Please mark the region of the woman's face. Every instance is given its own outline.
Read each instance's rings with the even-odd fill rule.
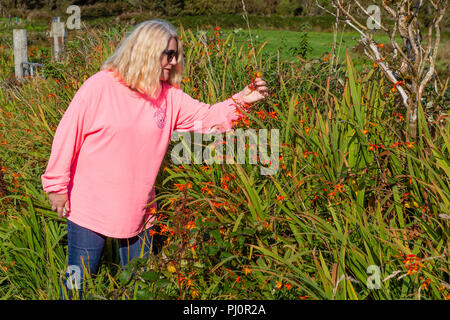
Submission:
[[[162,71],[160,80],[165,81],[169,80],[169,75],[171,68],[177,64],[178,48],[177,40],[174,38],[170,38],[170,39],[167,46],[165,51],[162,53],[161,60]]]

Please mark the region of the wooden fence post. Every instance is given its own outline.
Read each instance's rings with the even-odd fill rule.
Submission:
[[[52,55],[53,59],[58,60],[59,60],[64,49],[64,45],[65,29],[64,22],[59,22],[59,19],[56,19],[56,21],[52,22],[52,27],[50,37],[51,35],[52,41]]]
[[[26,29],[13,29],[14,54],[15,66],[15,75],[16,79],[23,79],[24,75],[23,63],[28,63],[27,37]]]

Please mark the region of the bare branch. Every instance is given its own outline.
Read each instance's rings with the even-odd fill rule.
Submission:
[[[364,55],[378,64],[380,70],[388,80],[394,84],[407,110],[408,119],[408,132],[413,138],[417,138],[417,127],[418,105],[427,84],[433,79],[436,92],[438,92],[438,78],[435,68],[440,38],[440,31],[439,24],[443,18],[448,5],[448,0],[428,0],[435,9],[432,23],[428,28],[428,44],[424,44],[418,18],[419,14],[423,13],[424,0],[404,0],[388,1],[382,0],[378,2],[390,16],[394,17],[394,26],[392,27],[386,23],[382,24],[379,20],[374,22],[389,36],[392,46],[392,55],[381,50],[382,45],[377,44],[373,39],[373,32],[359,19],[354,14],[355,10],[363,11],[363,19],[367,16],[371,16],[359,0],[350,1],[354,6],[349,5],[346,9],[343,0],[330,0],[331,5],[336,9],[337,14],[331,12],[319,4],[316,0],[318,7],[336,17],[336,21],[342,21],[360,34],[359,41],[363,47]],[[399,44],[396,40],[397,35],[401,37],[403,43]],[[433,32],[437,33],[433,40]]]
[[[387,5],[384,0],[382,0],[382,5],[385,10],[395,18],[397,16],[395,10],[394,10]]]
[[[416,73],[417,67],[418,69],[419,57],[419,52],[416,40],[416,36],[413,31],[411,25],[408,26],[408,31],[409,41],[411,45],[414,55],[414,60],[413,65],[414,63],[414,68],[412,69],[413,73]]]
[[[438,18],[435,22],[434,24],[436,32],[436,38],[432,57],[429,57],[430,61],[430,67],[427,73],[424,78],[420,84],[418,91],[419,98],[421,96],[426,85],[429,82],[435,71],[435,66],[438,49],[440,41],[440,29],[439,24],[440,22],[443,18],[448,4],[448,0],[446,0],[444,5],[440,10],[440,14]]]
[[[370,48],[374,54],[378,64],[391,82],[395,84],[398,82],[393,72],[383,60],[376,44],[372,41],[372,43],[368,44]],[[407,93],[406,93],[401,85],[397,85],[396,87],[403,100],[403,104],[408,107],[409,99]]]
[[[341,5],[340,0],[332,0],[333,5],[334,4],[336,3],[345,16],[351,19],[355,25],[359,26],[357,27],[365,31],[368,31],[368,28],[365,26],[361,24],[351,15],[349,13],[344,7],[343,9],[342,3]]]
[[[361,10],[369,17],[371,17],[371,16],[367,11],[359,2],[359,1],[356,0],[354,1]],[[383,26],[382,26],[380,22],[376,20],[374,20],[377,25],[384,31],[388,33],[389,32],[388,29],[387,29]]]
[[[395,46],[396,43],[395,36],[397,28],[397,19],[394,24],[394,27],[391,34],[388,33],[390,37],[391,42],[393,47],[394,52],[393,56],[394,60],[397,56],[399,50],[398,50],[397,46]],[[401,49],[400,51],[402,51]]]

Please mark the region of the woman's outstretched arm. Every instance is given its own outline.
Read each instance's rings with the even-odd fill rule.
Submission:
[[[191,97],[179,89],[175,90],[173,98],[174,107],[178,111],[176,121],[175,130],[190,131],[196,131],[204,133],[209,133],[216,130],[222,132],[230,130],[234,125],[234,121],[239,119],[243,114],[240,109],[242,109],[247,113],[252,104],[267,97],[267,87],[265,81],[258,77],[253,84],[246,87],[241,91],[225,101],[211,105],[199,101]]]

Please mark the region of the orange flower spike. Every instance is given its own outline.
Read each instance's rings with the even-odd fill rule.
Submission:
[[[281,281],[277,281],[276,279],[276,284],[275,288],[278,289],[280,289],[283,285]]]
[[[195,229],[196,227],[196,225],[194,221],[190,221],[186,224],[186,228],[189,230]]]
[[[247,274],[252,272],[252,269],[248,268],[248,266],[244,266],[243,270],[242,270],[245,274],[246,276]]]
[[[182,184],[174,184],[176,188],[180,191],[184,191],[186,188],[186,186]]]
[[[344,192],[343,188],[343,184],[338,184],[334,187],[340,192]]]
[[[408,148],[412,149],[413,148],[413,144],[416,142],[412,141],[414,142],[406,142]]]
[[[429,285],[431,281],[432,280],[428,279],[426,280],[425,280],[421,287],[425,290],[428,291],[428,285]]]

